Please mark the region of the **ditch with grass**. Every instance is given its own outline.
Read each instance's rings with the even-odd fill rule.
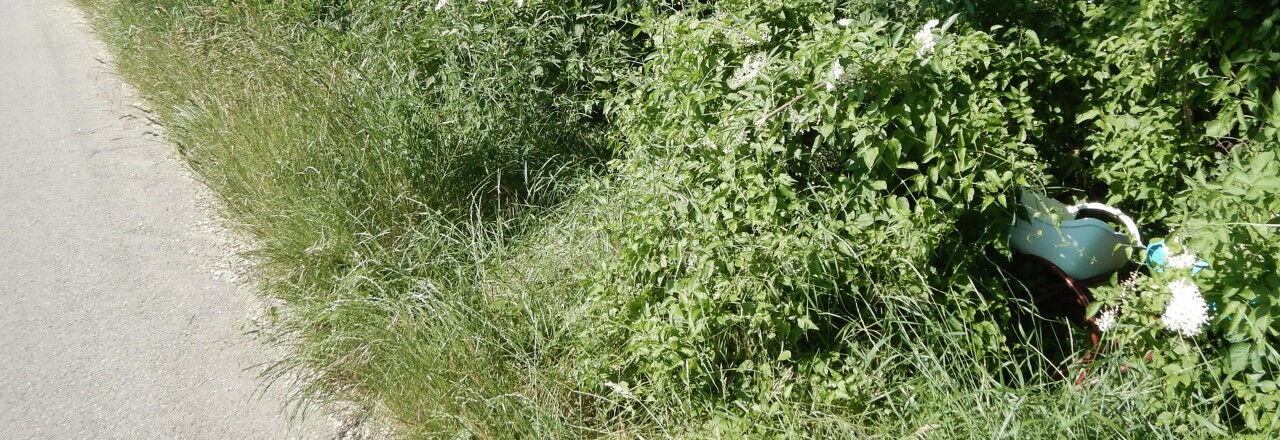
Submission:
[[[221,199],[228,221],[256,238],[257,277],[286,357],[268,369],[264,381],[298,379],[297,400],[344,400],[388,421],[403,438],[1200,438],[1232,434],[1271,437],[1280,427],[1274,304],[1280,292],[1280,69],[1277,1],[1137,0],[1105,1],[840,1],[338,0],[79,0],[127,78],[139,87],[180,152]],[[1107,203],[1131,215],[1146,240],[1169,250],[1168,266],[1151,264],[1147,249],[1130,249],[1126,266],[1095,282],[1081,325],[1036,303],[1043,281],[1010,246],[1010,229],[1020,217],[1019,195],[1030,190],[1061,201]]]

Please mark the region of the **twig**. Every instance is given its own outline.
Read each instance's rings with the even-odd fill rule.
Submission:
[[[1242,226],[1265,227],[1280,228],[1280,224],[1262,223],[1240,222],[1223,222],[1219,223],[1206,223],[1206,225],[1213,226]]]
[[[781,106],[771,111],[757,120],[755,123],[756,126],[763,126],[767,120],[784,110],[790,107],[804,97],[805,93],[800,94]],[[811,87],[809,90],[816,90],[825,86],[824,84],[818,84]]]

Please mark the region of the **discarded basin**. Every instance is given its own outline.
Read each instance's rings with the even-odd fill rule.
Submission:
[[[1018,199],[1024,215],[1018,215],[1010,234],[1010,246],[1018,252],[1039,257],[1058,267],[1063,273],[1077,280],[1085,280],[1107,275],[1120,269],[1128,262],[1130,249],[1144,247],[1136,224],[1120,210],[1100,203],[1087,203],[1069,206],[1033,191],[1024,190]],[[1118,219],[1126,228],[1128,234],[1118,232],[1104,221],[1094,218],[1079,218],[1078,214],[1086,210],[1104,212]]]

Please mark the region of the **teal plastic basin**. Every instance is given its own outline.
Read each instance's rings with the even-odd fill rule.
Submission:
[[[1042,258],[1053,264],[1070,277],[1081,280],[1107,275],[1120,269],[1129,261],[1130,251],[1135,245],[1142,246],[1133,222],[1117,210],[1102,205],[1090,204],[1069,207],[1057,201],[1031,191],[1023,191],[1019,200],[1027,218],[1018,217],[1010,233],[1010,245],[1016,251]],[[1115,214],[1128,226],[1135,236],[1134,238],[1119,232],[1105,222],[1092,218],[1077,218],[1076,212],[1087,209],[1098,209]]]

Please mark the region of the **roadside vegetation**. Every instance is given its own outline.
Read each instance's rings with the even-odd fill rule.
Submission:
[[[405,438],[752,437],[811,438],[1194,438],[1236,434],[1272,437],[1280,427],[1274,300],[1280,293],[1280,55],[1280,3],[1247,1],[689,1],[489,0],[299,1],[81,0],[125,75],[140,88],[182,154],[221,198],[229,220],[257,239],[261,290],[281,305],[270,314],[289,355],[267,371],[267,380],[301,376],[298,398],[348,400],[390,421]],[[1192,278],[1144,268],[1140,258],[1095,291],[1091,315],[1107,317],[1102,343],[1088,363],[1089,331],[1038,310],[1007,242],[1021,190],[1114,205],[1133,215],[1150,243],[1160,238],[1182,259],[1207,265]],[[1205,311],[1174,323],[1188,297]]]

